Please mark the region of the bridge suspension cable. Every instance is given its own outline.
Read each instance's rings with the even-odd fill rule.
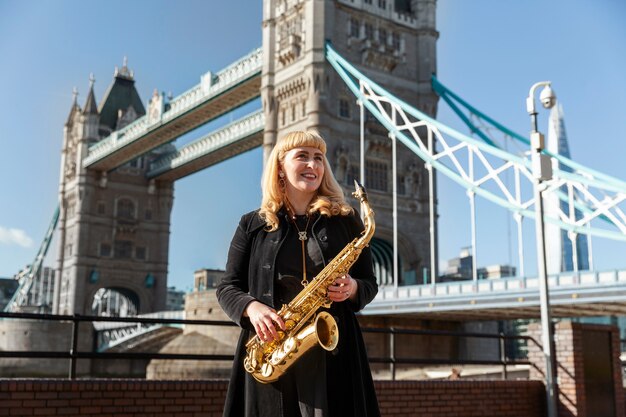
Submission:
[[[51,221],[38,252],[32,264],[25,269],[19,278],[19,286],[6,306],[4,311],[11,312],[15,312],[19,311],[20,307],[25,306],[28,302],[28,297],[32,286],[35,279],[39,276],[43,262],[49,248],[60,214],[60,208],[58,205],[55,210]]]
[[[440,82],[434,74],[431,78],[432,88],[451,108],[468,127],[472,133],[474,133],[484,141],[492,146],[499,147],[485,132],[490,126],[502,132],[506,136],[523,145],[526,150],[530,145],[530,140],[526,137],[510,129],[496,121],[466,101]],[[617,186],[626,189],[626,182],[582,165],[565,156],[546,150],[542,151],[556,160],[565,167],[569,167],[572,171],[580,173]],[[461,107],[465,108],[469,114],[467,115],[462,111]]]
[[[367,77],[338,54],[331,46],[326,45],[326,58],[356,97],[387,130],[427,164],[459,184],[469,192],[474,193],[520,216],[535,218],[534,208],[535,201],[532,191],[533,178],[530,159],[509,153],[488,143],[467,136],[433,119],[390,93]],[[626,183],[578,164],[562,156],[549,154],[573,170],[554,168],[554,179],[545,183],[544,195],[555,195],[568,202],[568,207],[560,209],[557,215],[545,215],[544,220],[572,233],[593,235],[626,242],[626,216],[624,208],[626,197]],[[502,179],[504,173],[513,171],[515,184],[509,188]],[[587,200],[584,206],[576,201],[575,193]],[[428,146],[428,137],[434,138],[437,146]],[[602,227],[592,221],[603,217]],[[577,209],[583,212],[579,219],[574,215]],[[466,160],[470,169],[463,167]],[[563,189],[567,190],[567,194],[563,195]]]

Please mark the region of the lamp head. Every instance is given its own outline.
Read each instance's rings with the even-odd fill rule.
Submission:
[[[543,88],[543,89],[540,94],[540,101],[542,104],[544,108],[549,109],[553,107],[555,105],[556,101],[556,96],[554,92],[551,88],[550,83]]]

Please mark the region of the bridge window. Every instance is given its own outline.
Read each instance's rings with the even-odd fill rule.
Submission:
[[[387,44],[387,39],[388,37],[387,30],[383,28],[380,28],[378,34],[378,36],[380,44],[385,45]]]
[[[343,118],[349,119],[350,117],[350,105],[348,100],[344,98],[340,98],[342,99],[339,99],[339,116]]]
[[[394,4],[395,11],[399,13],[410,14],[412,11],[411,5],[411,1],[409,0],[395,0],[395,6]]]
[[[306,100],[303,100],[302,103],[302,117],[305,118],[306,116]]]
[[[370,189],[387,192],[388,188],[388,168],[386,162],[369,160],[366,161],[365,172],[367,187]]]
[[[147,259],[146,258],[146,248],[144,247],[136,247],[135,251],[135,255],[136,259],[143,260]]]
[[[357,38],[361,37],[360,36],[360,23],[357,19],[353,18],[350,19],[349,33],[350,37]]]
[[[110,257],[111,255],[111,245],[108,243],[101,243],[100,246],[100,250],[99,252],[101,257]]]
[[[132,256],[132,252],[133,246],[131,241],[115,241],[114,246],[114,254],[115,258],[124,259],[130,259]]]
[[[392,32],[392,45],[395,50],[400,51],[401,49],[401,39],[399,34],[394,32],[393,34]]]
[[[135,220],[135,205],[131,200],[126,198],[122,198],[117,201],[117,218],[122,219],[131,220]]]
[[[371,23],[365,23],[364,30],[365,28],[365,38],[369,40],[373,40],[374,38],[374,29]]]
[[[351,164],[348,169],[347,180],[347,184],[351,186],[354,182],[354,180],[360,181],[360,176],[359,167],[355,164]]]
[[[139,169],[143,168],[143,157],[139,157],[129,162],[129,166],[132,168],[139,168]]]
[[[386,0],[378,0],[378,6],[381,8],[385,9],[386,7]]]
[[[404,176],[399,175],[396,177],[397,183],[397,193],[401,195],[406,195],[405,178]]]
[[[106,207],[104,202],[100,201],[97,205],[97,214],[102,215],[104,215],[106,211]]]
[[[364,0],[364,3],[367,4],[372,4],[372,0]]]
[[[152,220],[152,210],[148,209],[145,212],[145,220]]]

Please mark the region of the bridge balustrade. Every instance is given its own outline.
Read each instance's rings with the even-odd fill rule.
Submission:
[[[538,277],[505,277],[503,278],[482,279],[477,281],[471,280],[463,280],[451,282],[442,282],[431,284],[404,286],[396,288],[392,286],[381,287],[375,299],[374,304],[387,300],[414,299],[429,297],[467,295],[516,291],[527,289],[537,289],[539,285]],[[588,271],[576,273],[570,272],[548,277],[549,287],[555,289],[574,286],[580,287],[585,286],[609,285],[626,283],[626,270],[614,270],[612,271]]]

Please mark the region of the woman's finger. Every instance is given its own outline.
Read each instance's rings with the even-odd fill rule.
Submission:
[[[282,330],[285,330],[285,326],[284,322],[280,316],[277,313],[273,312],[270,315],[272,321],[278,325]]]

